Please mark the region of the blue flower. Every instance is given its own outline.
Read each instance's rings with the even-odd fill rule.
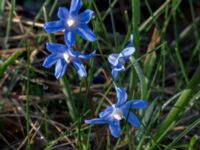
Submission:
[[[59,19],[58,21],[54,21],[45,23],[44,28],[48,33],[54,33],[60,31],[64,31],[65,41],[67,43],[71,45],[74,45],[75,43],[76,34],[78,34],[83,38],[86,40],[93,41],[97,40],[96,39],[96,36],[87,24],[91,20],[93,12],[92,10],[88,9],[83,12],[79,14],[78,13],[83,4],[82,5],[82,0],[72,0],[70,8],[70,10],[66,9],[68,8],[60,7],[57,14]]]
[[[55,76],[57,79],[63,76],[67,67],[69,63],[73,63],[73,64],[79,75],[79,77],[86,77],[87,75],[87,73],[85,69],[83,64],[80,59],[88,60],[93,57],[96,53],[96,51],[94,51],[91,53],[87,55],[82,54],[81,52],[75,51],[70,47],[65,45],[54,43],[47,43],[46,46],[49,52],[51,52],[51,54],[44,60],[43,65],[44,67],[48,68],[52,67],[52,65],[56,64],[55,69]]]
[[[126,47],[126,48],[121,51],[123,52],[111,54],[108,56],[108,60],[112,66],[112,75],[115,80],[118,76],[119,72],[121,72],[125,70],[124,63],[129,60],[130,56],[135,52],[135,48],[130,46]]]
[[[117,103],[112,105],[112,106],[107,107],[104,111],[99,114],[99,117],[101,118],[97,118],[89,120],[85,120],[85,123],[90,124],[108,124],[111,133],[114,137],[118,137],[121,135],[120,120],[124,118],[126,120],[132,125],[138,128],[141,126],[140,122],[135,114],[131,111],[130,110],[138,108],[145,109],[143,108],[147,108],[148,104],[146,101],[142,100],[134,100],[126,101],[127,99],[127,94],[124,89],[124,88],[115,86],[115,87],[117,94],[117,99],[118,99]]]

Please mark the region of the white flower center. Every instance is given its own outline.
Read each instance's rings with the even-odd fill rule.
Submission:
[[[114,119],[119,120],[121,120],[123,118],[123,114],[121,110],[119,109],[115,109],[112,115]]]
[[[70,18],[67,20],[68,27],[69,26],[70,27],[75,26],[76,22],[74,19]]]
[[[63,55],[64,58],[67,63],[70,63],[71,59],[70,55],[68,54],[70,53],[65,52]]]

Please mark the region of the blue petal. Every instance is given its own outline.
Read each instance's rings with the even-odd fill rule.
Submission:
[[[85,119],[85,123],[88,124],[104,124],[109,122],[103,118],[94,118],[96,119],[86,120]]]
[[[117,120],[115,120],[109,123],[109,128],[111,132],[112,135],[117,138],[118,137],[122,134],[121,133],[120,122]]]
[[[117,77],[118,77],[119,73],[125,70],[124,66],[120,63],[118,65],[112,68],[112,75],[115,80]]]
[[[65,19],[67,18],[68,14],[69,13],[67,8],[63,7],[59,7],[58,14],[57,14],[59,18],[60,19],[66,20]]]
[[[135,109],[139,108],[144,109],[148,107],[148,102],[143,100],[130,100],[132,101],[128,101],[124,106],[126,109],[130,109],[131,108]]]
[[[87,73],[83,64],[79,59],[77,59],[73,61],[74,66],[76,69],[79,75],[79,77],[86,77],[87,75]]]
[[[43,66],[46,68],[48,68],[52,67],[53,63],[54,65],[59,58],[60,60],[60,56],[56,54],[52,54],[46,58],[43,63]]]
[[[47,48],[49,52],[54,53],[63,53],[67,51],[68,51],[68,49],[65,45],[61,44],[53,43],[46,43],[46,48]]]
[[[118,63],[117,65],[112,68],[116,71],[117,71],[121,72],[125,70],[125,68],[123,64],[122,63]]]
[[[72,49],[70,49],[69,52],[72,57],[80,58],[86,60],[87,61],[91,58],[95,56],[96,52],[96,50],[95,50],[91,53],[86,55],[81,53],[82,52],[76,51],[75,51]]]
[[[119,74],[119,72],[114,69],[112,69],[112,75],[115,80],[118,76]]]
[[[73,48],[70,48],[68,52],[69,52],[70,56],[75,57],[73,58],[78,58],[80,54],[81,56],[81,54],[84,55],[82,53],[78,51],[74,51]]]
[[[86,55],[81,53],[80,53],[78,57],[88,61],[89,59],[95,56],[96,52],[96,50],[95,50],[91,53]]]
[[[115,53],[114,54],[110,54],[108,57],[108,61],[114,66],[115,66],[119,63],[118,59],[119,60],[118,58],[119,54]]]
[[[119,107],[125,103],[127,99],[127,94],[124,88],[115,86],[115,89],[117,94],[117,98],[118,100],[115,106],[118,107]]]
[[[139,120],[135,114],[127,110],[125,110],[124,112],[123,110],[124,118],[125,119],[132,125],[138,128],[140,128],[141,125]]]
[[[100,118],[105,117],[112,113],[113,111],[113,107],[107,107],[103,112],[99,113]]]
[[[51,33],[53,33],[64,30],[65,29],[65,25],[64,25],[63,21],[59,20],[60,21],[54,21],[45,23],[44,28],[46,31],[46,32]]]
[[[67,67],[67,64],[64,59],[61,59],[57,61],[55,69],[55,76],[57,79],[63,76]]]
[[[81,37],[82,35],[82,38],[86,39],[84,40],[95,41],[96,40],[96,36],[93,32],[88,26],[89,25],[83,24],[81,24],[77,31],[77,32]]]
[[[69,47],[74,45],[76,40],[76,32],[74,31],[65,31],[64,34],[65,42]]]
[[[120,54],[120,57],[129,57],[135,52],[135,48],[133,47],[126,47],[125,50],[124,48]]]
[[[70,13],[77,14],[82,6],[83,5],[82,0],[72,0],[71,3],[70,9]]]
[[[92,10],[88,9],[86,10],[79,15],[80,19],[79,17],[81,23],[83,23],[87,24],[91,19],[94,12]]]
[[[132,47],[134,44],[134,37],[132,33],[130,36],[130,38],[129,42],[126,47]]]

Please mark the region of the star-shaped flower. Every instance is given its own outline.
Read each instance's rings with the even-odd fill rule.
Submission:
[[[58,21],[54,21],[45,23],[44,28],[48,33],[54,33],[60,31],[64,31],[64,34],[66,43],[71,44],[69,45],[74,45],[75,43],[76,34],[78,34],[83,38],[86,40],[93,41],[97,40],[96,39],[96,36],[87,24],[88,24],[92,17],[93,11],[89,9],[88,9],[83,12],[79,14],[78,13],[83,4],[82,5],[82,0],[72,0],[70,8],[70,10],[66,9],[68,8],[60,7],[57,14],[59,19]]]
[[[57,79],[63,76],[67,67],[67,65],[72,62],[79,75],[79,77],[86,77],[87,75],[87,73],[85,69],[83,64],[80,59],[88,60],[93,57],[96,53],[96,51],[94,51],[91,53],[87,55],[82,54],[81,52],[75,51],[69,46],[64,45],[55,43],[47,43],[46,46],[49,52],[51,52],[51,54],[44,60],[43,65],[44,67],[48,68],[52,67],[53,64],[56,64],[55,69],[55,76]]]
[[[135,52],[135,48],[130,46],[128,46],[119,53],[115,53],[111,54],[108,56],[108,60],[112,66],[112,75],[115,80],[118,76],[119,72],[121,72],[125,70],[124,63],[129,60],[130,56]]]
[[[85,120],[85,123],[88,124],[108,124],[110,130],[112,135],[115,137],[119,137],[121,134],[120,120],[124,118],[126,120],[132,125],[138,128],[141,126],[140,122],[137,117],[131,110],[134,109],[140,108],[142,109],[147,108],[148,104],[146,101],[142,100],[134,100],[126,101],[127,99],[127,94],[124,89],[125,88],[119,87],[115,87],[117,93],[117,97],[118,99],[117,103],[112,105],[112,106],[107,107],[104,111],[99,114],[99,117],[101,118],[97,118],[89,120]]]

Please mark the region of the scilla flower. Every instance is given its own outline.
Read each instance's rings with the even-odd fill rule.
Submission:
[[[86,40],[93,41],[97,40],[96,39],[96,37],[92,30],[87,25],[90,20],[91,20],[93,12],[92,10],[88,9],[83,12],[79,14],[78,13],[80,9],[82,6],[82,0],[72,0],[70,8],[70,10],[66,9],[68,8],[60,7],[57,14],[59,19],[58,21],[54,21],[45,23],[44,28],[48,33],[54,33],[60,31],[64,31],[64,34],[66,43],[71,44],[69,45],[74,45],[75,43],[76,34],[78,34],[83,38]]]
[[[87,55],[85,55],[77,51],[75,51],[70,47],[65,45],[54,43],[47,43],[46,46],[49,52],[51,52],[51,55],[47,57],[43,63],[43,66],[47,68],[53,67],[51,66],[54,64],[56,64],[55,69],[55,76],[57,79],[63,76],[68,65],[68,64],[72,63],[77,71],[80,77],[86,77],[87,75],[87,73],[85,69],[83,64],[80,59],[88,60],[93,57],[96,53],[96,51],[94,51],[91,53]]]
[[[126,47],[126,48],[121,51],[123,52],[111,54],[108,56],[108,60],[112,66],[112,75],[114,78],[118,78],[117,77],[119,73],[120,72],[121,72],[125,70],[124,63],[129,60],[129,57],[135,52],[135,48],[130,46]]]
[[[89,120],[85,120],[85,123],[90,124],[108,124],[111,134],[115,137],[119,137],[121,134],[120,120],[124,119],[126,120],[132,125],[138,128],[141,126],[140,122],[137,117],[131,110],[134,109],[140,108],[142,109],[147,108],[148,104],[146,101],[142,100],[134,100],[126,101],[127,99],[127,94],[123,88],[121,87],[115,87],[117,93],[117,97],[118,99],[117,103],[112,105],[112,106],[107,107],[104,111],[99,114],[99,118]]]

